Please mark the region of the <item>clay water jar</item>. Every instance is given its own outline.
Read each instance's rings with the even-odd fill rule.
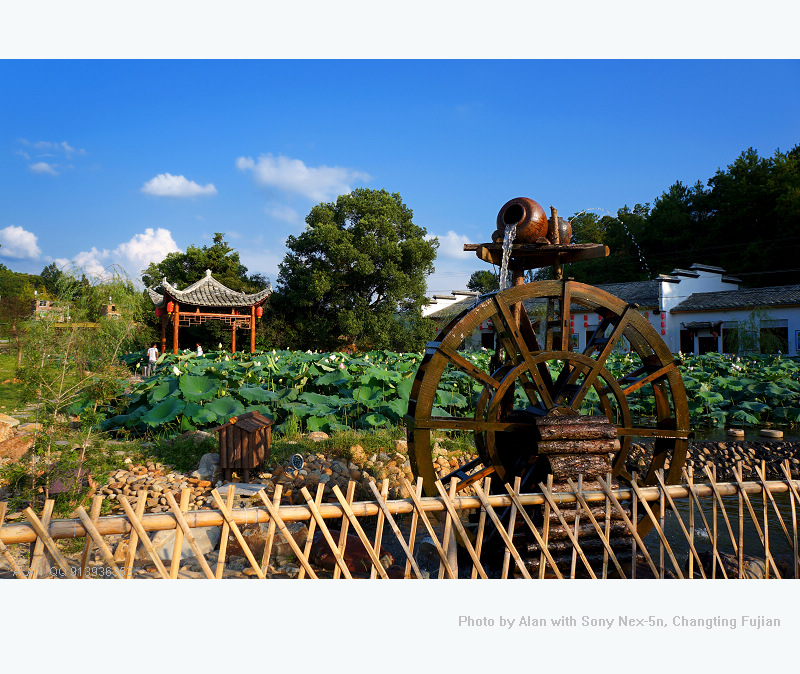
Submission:
[[[542,206],[534,200],[524,197],[518,197],[507,202],[500,210],[497,217],[497,229],[492,236],[492,242],[503,242],[506,228],[516,224],[516,231],[513,243],[526,243],[531,244],[541,237],[547,237],[548,231],[548,219]]]

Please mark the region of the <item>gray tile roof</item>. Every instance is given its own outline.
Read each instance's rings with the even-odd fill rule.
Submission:
[[[636,303],[642,308],[650,308],[657,309],[659,305],[658,298],[659,281],[651,281],[609,284],[595,286],[629,303]],[[471,297],[451,304],[428,315],[427,318],[438,320],[450,320],[465,310],[470,309],[479,303],[479,297]],[[529,315],[543,314],[546,309],[546,301],[541,299],[531,299],[523,303]],[[595,307],[588,307],[572,303],[570,309],[572,313],[591,312]]]
[[[182,304],[210,307],[236,307],[249,306],[259,303],[268,297],[272,292],[271,285],[259,292],[250,294],[235,291],[225,286],[211,276],[210,270],[206,270],[206,275],[183,290],[179,290],[168,282],[165,277],[162,281],[163,295],[148,287],[147,291],[151,299],[156,306],[161,306],[164,302],[164,295],[169,295]]]
[[[650,280],[648,281],[610,284],[602,284],[595,286],[612,294],[630,304],[634,303],[638,304],[641,308],[653,308],[657,309],[659,306],[659,292],[660,280]]]
[[[793,305],[800,305],[800,285],[769,287],[700,293],[693,293],[686,299],[671,309],[670,313],[676,313],[692,311],[703,311],[746,308]]]

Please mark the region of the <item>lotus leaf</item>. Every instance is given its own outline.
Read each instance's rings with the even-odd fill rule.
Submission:
[[[180,380],[179,387],[186,399],[193,402],[197,402],[214,398],[217,394],[221,387],[221,382],[217,379],[205,376],[185,375]]]
[[[244,405],[238,400],[229,396],[224,396],[213,400],[205,405],[205,409],[215,413],[218,417],[218,421],[222,419],[226,420],[233,416],[241,414],[244,410]]]
[[[361,416],[358,421],[359,425],[370,428],[384,426],[390,422],[388,418],[380,414],[372,412]]]
[[[216,413],[208,408],[197,404],[193,402],[188,402],[183,411],[183,415],[191,420],[193,424],[203,425],[213,423],[215,423],[218,417]]]
[[[234,392],[244,400],[250,402],[264,402],[274,400],[278,397],[275,392],[262,388],[259,386],[243,386]]]
[[[141,416],[140,420],[149,426],[156,426],[168,423],[176,418],[183,410],[185,406],[185,402],[174,397],[170,397],[153,407]]]

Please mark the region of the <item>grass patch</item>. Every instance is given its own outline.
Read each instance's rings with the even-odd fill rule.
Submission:
[[[393,449],[393,441],[399,439],[405,439],[405,431],[403,426],[396,425],[387,427],[365,430],[350,429],[331,433],[329,439],[317,441],[297,435],[273,438],[270,464],[282,463],[294,454],[322,453],[348,459],[352,458],[351,446],[360,445],[367,454],[378,453]]]
[[[218,452],[219,446],[216,437],[208,437],[200,443],[184,438],[158,438],[154,443],[155,447],[148,449],[151,455],[162,463],[170,465],[182,472],[189,472],[195,470],[200,460],[204,454]]]
[[[16,358],[4,353],[0,353],[0,413],[11,415],[14,412],[23,408],[25,404],[23,393],[23,384],[12,381],[15,379],[17,370],[16,365]]]

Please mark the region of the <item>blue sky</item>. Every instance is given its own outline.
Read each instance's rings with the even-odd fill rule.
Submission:
[[[435,275],[428,280],[430,294],[463,288],[471,271],[487,267],[472,254],[461,252],[463,243],[488,241],[499,208],[512,197],[529,196],[567,217],[589,207],[614,212],[624,205],[651,202],[676,181],[705,181],[751,145],[764,156],[800,143],[800,61],[619,60],[341,60],[41,61],[7,60],[0,63],[0,261],[16,271],[38,272],[52,261],[83,265],[95,273],[112,263],[121,264],[132,277],[170,251],[210,243],[214,232],[224,232],[250,271],[264,273],[275,283],[286,237],[304,230],[303,219],[313,205],[359,186],[398,192],[414,213],[414,221],[441,240]]]

